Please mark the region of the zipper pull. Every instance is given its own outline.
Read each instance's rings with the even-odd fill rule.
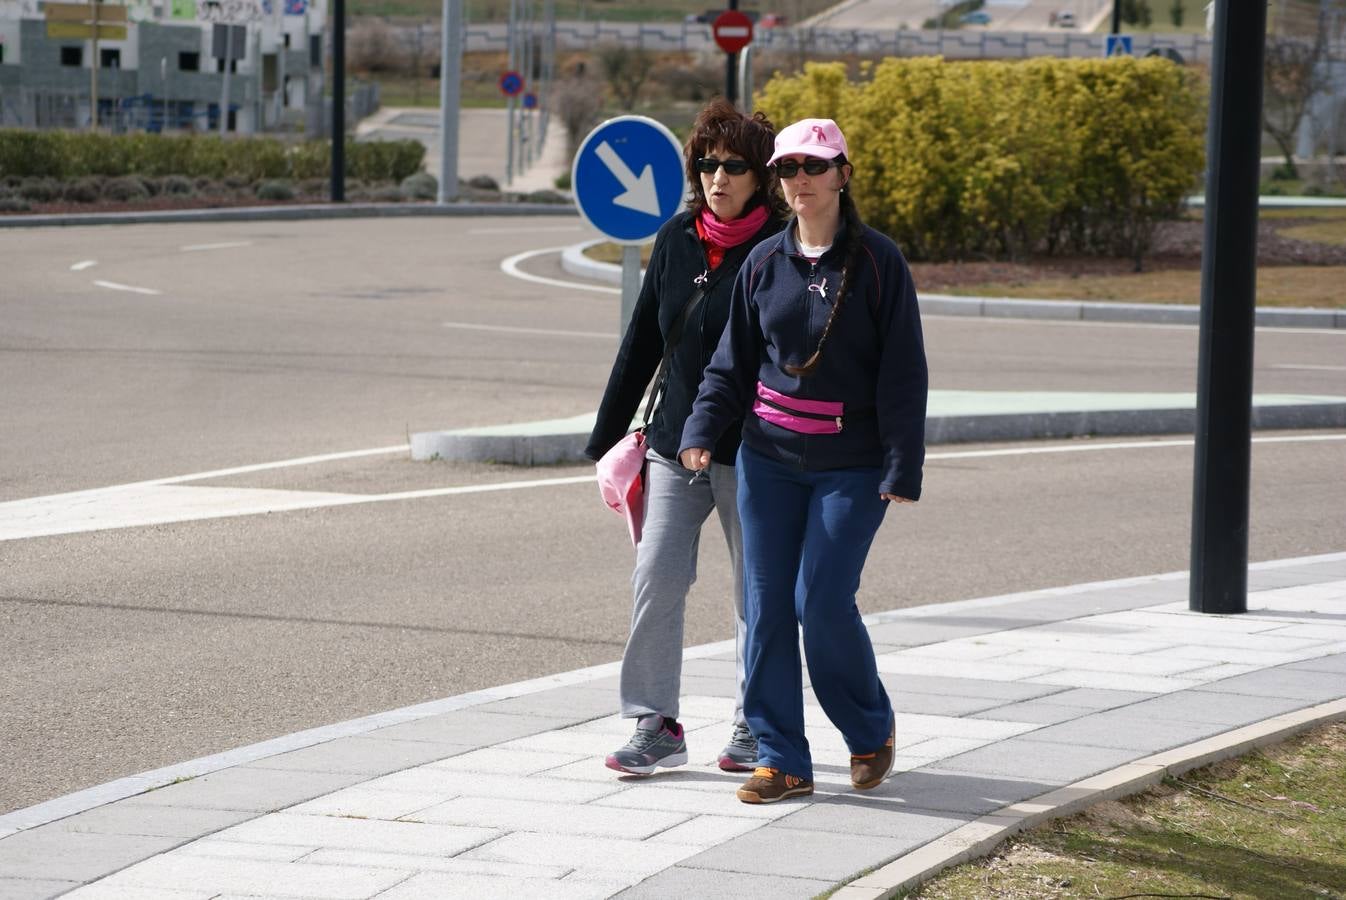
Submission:
[[[837,432],[841,433],[843,429],[843,418],[839,416],[835,418]]]

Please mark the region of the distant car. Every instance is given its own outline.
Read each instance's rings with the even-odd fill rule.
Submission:
[[[757,27],[766,28],[784,27],[787,23],[787,16],[783,14],[769,13],[763,13],[757,23]]]
[[[1054,12],[1051,17],[1051,24],[1057,27],[1068,28],[1072,28],[1076,27],[1076,19],[1074,13],[1068,10],[1061,10],[1063,11]]]
[[[961,24],[974,25],[988,25],[991,21],[991,17],[988,13],[981,11],[974,11],[962,15],[959,20]]]

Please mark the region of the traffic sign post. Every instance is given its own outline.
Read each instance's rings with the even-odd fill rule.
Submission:
[[[618,116],[599,125],[581,143],[572,165],[571,181],[578,211],[587,222],[610,239],[624,245],[621,325],[623,333],[631,315],[639,287],[639,244],[648,241],[681,206],[686,193],[683,150],[674,134],[659,122],[643,116]]]
[[[712,24],[712,35],[718,46],[727,54],[726,77],[726,97],[730,103],[736,103],[738,93],[735,78],[736,54],[751,43],[753,32],[752,20],[737,9],[737,0],[730,0],[730,8],[717,16]]]

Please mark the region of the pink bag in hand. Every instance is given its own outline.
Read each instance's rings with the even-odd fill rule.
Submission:
[[[645,439],[642,431],[637,430],[627,435],[611,448],[596,464],[598,484],[603,501],[617,513],[625,516],[633,545],[638,544],[641,536],[644,511],[644,495]]]

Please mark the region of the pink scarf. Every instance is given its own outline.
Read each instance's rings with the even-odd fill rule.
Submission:
[[[708,206],[703,208],[698,218],[706,240],[718,248],[725,249],[739,245],[757,233],[766,221],[768,213],[765,205],[758,205],[749,212],[728,222],[724,222],[714,215]]]

